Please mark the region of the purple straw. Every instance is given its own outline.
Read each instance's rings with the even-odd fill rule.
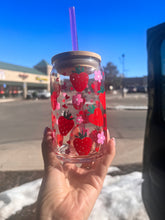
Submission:
[[[71,7],[69,8],[70,24],[71,31],[72,43],[72,49],[73,51],[77,51],[78,49],[78,42],[77,35],[76,20],[75,11],[75,7]]]

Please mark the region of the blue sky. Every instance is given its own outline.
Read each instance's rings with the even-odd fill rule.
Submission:
[[[165,0],[159,0],[155,1],[149,0],[127,0],[123,1],[117,0],[104,0],[100,1],[96,0],[53,0],[41,1],[30,0],[26,1],[10,0],[8,1],[1,1],[0,8],[0,61],[31,67],[43,59],[50,63],[52,56],[58,53],[72,50],[69,16],[69,7],[75,6],[76,14],[77,31],[78,35],[79,50],[92,51],[100,54],[102,58],[102,65],[105,66],[107,62],[112,61],[117,67],[122,74],[121,54],[125,53],[125,76],[130,77],[147,75],[147,61],[146,38],[146,30],[158,24],[165,22]]]

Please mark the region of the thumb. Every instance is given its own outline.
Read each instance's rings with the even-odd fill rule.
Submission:
[[[54,130],[53,132],[50,128],[46,127],[44,131],[44,133],[42,143],[42,154],[44,162],[44,166],[46,170],[49,166],[54,166],[57,161],[56,155],[55,154],[54,149],[56,145],[56,143],[54,138],[55,134],[54,136]]]
[[[101,159],[97,165],[96,170],[97,175],[100,176],[101,179],[104,179],[106,174],[107,174],[108,167],[111,165],[113,158],[114,160],[115,152],[115,138],[111,138],[106,145],[104,155]]]

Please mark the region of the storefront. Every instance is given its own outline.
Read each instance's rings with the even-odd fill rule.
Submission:
[[[29,68],[21,66],[11,64],[2,62],[0,62],[0,97],[12,97],[23,96],[25,99],[28,90],[39,90],[46,89],[50,92],[50,86],[49,88],[50,81],[49,77],[50,73],[52,67],[45,61],[43,60],[37,64],[34,68]]]

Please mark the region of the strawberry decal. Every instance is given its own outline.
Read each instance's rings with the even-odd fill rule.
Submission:
[[[93,105],[89,107],[88,111],[89,119],[88,117],[89,122],[95,125],[100,127],[103,126],[103,116],[100,108],[96,107]]]
[[[66,136],[73,127],[74,125],[73,117],[72,117],[71,113],[65,111],[64,114],[64,116],[60,116],[58,120],[58,125],[60,133],[62,136]]]
[[[74,73],[74,70],[70,76],[70,80],[72,84],[76,91],[81,92],[85,89],[87,88],[89,78],[88,74],[84,72],[84,68],[76,67],[76,71]]]
[[[91,86],[95,94],[98,95],[98,91],[99,91],[101,86],[101,82],[95,81],[91,84]]]
[[[75,136],[76,138],[74,139],[73,144],[76,150],[79,155],[88,155],[90,153],[92,146],[93,141],[92,140],[90,137],[87,137],[87,133],[84,134],[79,132],[79,134],[78,132],[79,136]]]
[[[54,114],[52,113],[51,112],[52,122],[52,128],[54,129],[55,128],[56,118]]]
[[[89,135],[89,136],[93,141],[93,142],[97,143],[98,139],[97,135],[101,132],[98,130],[93,130]]]
[[[106,109],[106,104],[105,91],[103,85],[100,90],[99,92],[98,90],[99,95],[99,98],[101,103],[103,107],[103,109]]]
[[[89,123],[89,119],[87,118],[89,118],[88,113],[89,113],[87,109],[83,111],[80,111],[78,115],[81,115],[83,120],[83,122],[84,124]]]
[[[51,96],[51,105],[53,110],[57,109],[56,108],[57,102],[57,96],[55,91],[54,91]]]
[[[60,84],[58,83],[53,83],[53,91],[56,95],[56,98],[58,98],[60,94],[61,88]]]
[[[60,94],[61,88],[59,83],[53,83],[53,91],[51,93],[51,101],[52,109],[55,110],[56,108],[57,102],[57,98],[58,98]]]
[[[104,121],[104,128],[103,126],[104,131],[107,131],[107,118],[106,114],[103,115]]]
[[[61,134],[57,134],[57,144],[60,146],[62,146],[63,142],[63,136]]]
[[[81,94],[75,94],[77,95],[73,95],[72,100],[73,107],[78,110],[80,110],[84,104],[85,102],[85,98],[83,98]]]
[[[89,135],[89,136],[93,141],[94,143],[95,141],[95,150],[97,153],[100,149],[100,144],[98,142],[98,134],[100,134],[100,130],[96,130],[96,129],[92,131]]]

